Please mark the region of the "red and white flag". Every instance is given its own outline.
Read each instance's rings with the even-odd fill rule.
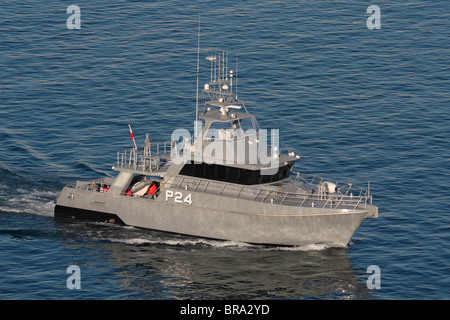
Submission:
[[[131,126],[132,125],[128,124],[130,132],[130,136],[133,141],[136,151],[137,149],[137,147],[134,137],[131,127]]]

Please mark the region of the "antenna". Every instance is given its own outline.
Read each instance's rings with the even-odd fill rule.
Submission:
[[[200,15],[199,13],[198,31],[198,38],[197,63],[197,79],[196,98],[196,121],[198,121],[198,111],[199,89],[199,59],[200,41]]]
[[[236,80],[235,95],[237,101],[238,98],[237,94],[238,84],[238,57],[236,54]]]
[[[215,82],[215,72],[214,75],[214,82],[213,79],[213,62],[214,64],[214,71],[215,69],[215,64],[217,59],[216,55],[212,55],[214,56],[210,56],[206,57],[206,61],[207,60],[211,62],[211,80],[210,82],[211,84]]]
[[[225,68],[225,73],[226,79],[224,80],[228,80],[228,52],[226,52],[226,56],[225,63],[226,61]]]
[[[216,60],[218,59],[215,59],[214,62],[214,84],[216,81],[216,67],[217,61]]]

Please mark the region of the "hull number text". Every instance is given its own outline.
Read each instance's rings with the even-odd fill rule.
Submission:
[[[174,192],[170,190],[166,190],[165,201],[168,201],[173,198],[174,203],[187,204],[191,205],[192,204],[192,200],[190,192],[188,195],[185,196],[181,193],[183,192]]]

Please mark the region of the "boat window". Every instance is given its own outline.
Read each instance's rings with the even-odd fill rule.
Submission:
[[[288,178],[294,164],[293,161],[286,163],[279,167],[278,171],[272,175],[262,175],[260,169],[253,170],[249,169],[225,166],[224,165],[201,163],[191,163],[189,162],[185,164],[180,172],[180,175],[192,176],[195,177],[227,182],[245,185],[250,185],[275,182]]]
[[[231,133],[231,121],[213,121],[205,135],[204,139],[208,141],[221,140],[231,139],[232,138]],[[227,131],[228,133],[228,138],[227,135]]]
[[[253,124],[253,128],[254,128],[256,132],[259,132],[260,128],[258,123],[255,117],[250,118],[252,119]]]
[[[240,137],[248,135],[253,134],[258,131],[258,127],[256,121],[253,117],[248,117],[241,119],[235,119],[227,121],[213,121],[206,133],[204,139],[208,141],[221,140],[229,140],[235,137]]]
[[[242,130],[246,131],[251,129],[255,129],[253,125],[253,123],[252,118],[248,117],[250,118],[245,118],[240,120],[240,126]]]

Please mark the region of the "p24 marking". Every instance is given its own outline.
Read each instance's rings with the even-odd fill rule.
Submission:
[[[173,198],[173,201],[176,203],[183,204],[187,204],[191,205],[192,204],[192,200],[191,193],[187,194],[185,197],[182,192],[178,192],[178,191],[174,193],[172,190],[166,190],[165,199],[165,201],[168,201]]]

